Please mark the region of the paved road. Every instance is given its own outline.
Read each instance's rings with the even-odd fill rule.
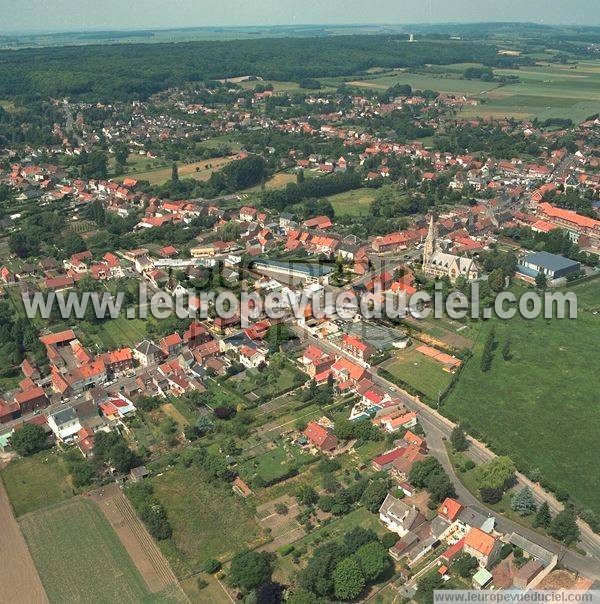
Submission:
[[[440,461],[453,481],[458,496],[464,503],[479,508],[485,515],[492,514],[498,518],[497,525],[502,532],[518,532],[532,541],[559,555],[565,565],[592,578],[600,579],[600,537],[592,532],[587,525],[581,525],[582,535],[580,546],[588,552],[588,556],[581,556],[571,550],[567,550],[556,542],[505,518],[497,515],[494,511],[487,508],[467,490],[456,475],[452,467],[443,442],[450,434],[454,426],[452,422],[427,405],[392,384],[377,374],[376,368],[370,369],[374,382],[391,396],[402,401],[406,407],[419,413],[420,422],[426,432],[427,440],[430,450]],[[355,360],[327,341],[316,338],[300,327],[295,327],[296,332],[302,337],[332,354],[345,356],[351,360]],[[478,463],[490,461],[495,455],[481,443],[471,438],[471,445],[468,453],[471,458]],[[550,495],[519,474],[518,481],[522,486],[527,485],[534,489],[538,500],[546,500],[554,512],[562,509],[559,503]]]

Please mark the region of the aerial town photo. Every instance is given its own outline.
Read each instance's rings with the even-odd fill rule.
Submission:
[[[600,2],[596,0],[416,0],[244,1],[160,0],[0,0],[0,433],[0,604],[305,604],[600,603]]]

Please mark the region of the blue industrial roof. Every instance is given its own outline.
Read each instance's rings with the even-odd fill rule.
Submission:
[[[287,262],[265,259],[257,259],[254,264],[261,264],[298,272],[304,273],[310,276],[315,277],[326,275],[332,271],[330,267],[322,265]]]
[[[535,253],[529,254],[524,257],[521,262],[535,265],[551,271],[556,271],[577,266],[578,267],[579,263],[564,257],[543,251]]]

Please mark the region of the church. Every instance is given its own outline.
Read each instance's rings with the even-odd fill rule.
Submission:
[[[437,278],[447,276],[452,283],[460,276],[464,277],[467,281],[476,281],[479,277],[479,270],[474,260],[470,258],[458,256],[445,252],[441,247],[432,215],[430,221],[429,229],[423,250],[423,262],[422,269],[426,276]]]

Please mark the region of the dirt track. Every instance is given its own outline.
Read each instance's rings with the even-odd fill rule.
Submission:
[[[26,602],[30,604],[47,604],[48,600],[33,560],[12,510],[4,485],[0,478],[0,604],[14,604],[18,602]]]
[[[128,500],[116,485],[110,485],[101,490],[93,492],[90,496],[97,504],[117,534],[152,593],[157,593],[174,586],[178,587],[178,582],[169,564],[138,517]]]

